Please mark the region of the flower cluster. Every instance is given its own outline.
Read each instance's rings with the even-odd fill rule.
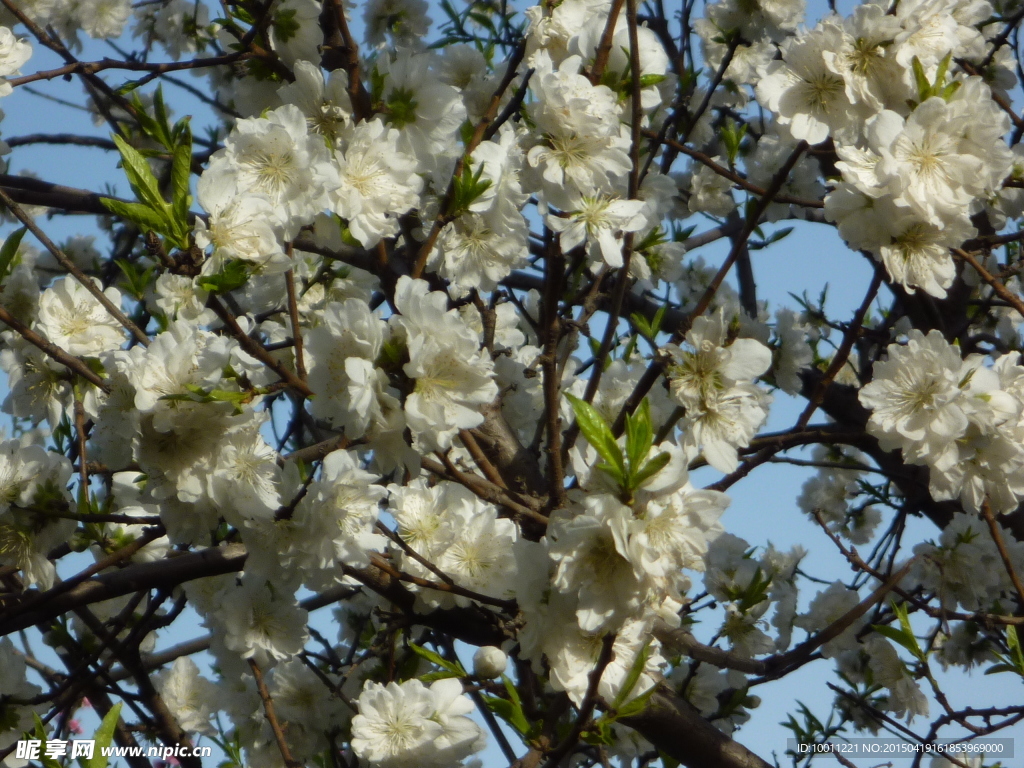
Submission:
[[[517,566],[513,554],[518,538],[517,528],[511,520],[499,518],[495,507],[482,501],[465,487],[452,482],[442,482],[432,487],[416,484],[390,487],[389,511],[397,524],[397,532],[409,545],[419,558],[402,553],[399,562],[406,571],[422,578],[437,578],[419,559],[424,558],[452,579],[455,584],[478,594],[498,599],[510,599]],[[428,591],[420,591],[420,600],[431,607],[471,604],[471,600],[465,596]]]
[[[51,550],[66,541],[75,529],[75,523],[59,516],[60,510],[73,511],[74,506],[67,488],[72,469],[65,457],[24,440],[0,442],[0,562],[18,569],[27,583],[47,589],[54,583],[56,574],[54,564],[48,557]]]
[[[813,28],[786,39],[780,47],[780,58],[760,65],[756,91],[759,101],[773,111],[782,133],[815,145],[827,139],[834,141],[842,180],[826,199],[826,213],[852,248],[868,250],[883,263],[892,280],[910,291],[919,288],[934,296],[944,297],[956,273],[948,251],[977,233],[969,220],[997,194],[1014,161],[1003,140],[1010,120],[992,99],[989,85],[980,77],[961,72],[949,76],[953,56],[972,62],[988,61],[986,35],[977,28],[988,19],[988,5],[977,4],[958,10],[932,3],[901,4],[892,15],[878,4],[862,4],[848,17],[828,16]],[[988,82],[1004,79],[1005,62],[998,62]]]
[[[386,686],[372,682],[367,683],[359,698],[359,713],[352,720],[352,746],[357,755],[382,768],[402,768],[406,766],[459,766],[463,759],[485,747],[486,737],[479,726],[465,715],[473,711],[473,705],[468,696],[463,695],[461,683],[454,679],[439,680],[428,687],[414,679],[401,684],[390,683]]]
[[[868,429],[884,450],[901,450],[907,462],[929,466],[929,491],[935,500],[959,499],[966,509],[977,513],[987,501],[1000,513],[1015,509],[1020,498],[1024,497],[1024,448],[1021,443],[1024,368],[1017,364],[1017,355],[1002,355],[991,368],[985,365],[985,356],[976,353],[965,358],[935,330],[926,335],[912,329],[905,344],[889,345],[887,359],[874,365],[874,380],[860,389],[860,400],[871,412]]]
[[[737,449],[747,446],[767,417],[771,397],[752,382],[771,366],[771,353],[765,345],[755,339],[743,338],[734,340],[727,344],[727,329],[720,312],[717,316],[698,318],[686,337],[688,348],[672,347],[668,348],[673,360],[669,373],[671,391],[675,400],[686,409],[690,445],[702,451],[709,464],[724,472],[732,472],[738,465]]]

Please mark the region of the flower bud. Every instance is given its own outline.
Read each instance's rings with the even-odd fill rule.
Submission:
[[[507,656],[500,648],[493,646],[484,646],[477,650],[473,658],[473,670],[475,676],[485,679],[491,679],[499,677],[505,670],[507,663]]]

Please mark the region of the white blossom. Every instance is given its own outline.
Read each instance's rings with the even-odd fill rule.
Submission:
[[[359,713],[352,720],[352,747],[356,754],[373,766],[384,768],[401,768],[405,766],[429,766],[433,768],[456,765],[465,758],[484,747],[485,737],[480,727],[466,716],[475,706],[462,692],[461,682],[454,679],[438,680],[427,689],[419,680],[413,679],[400,684],[392,682],[386,686],[368,681],[358,699]]]
[[[32,46],[28,41],[16,38],[11,29],[5,26],[0,26],[0,97],[8,95],[14,90],[6,81],[7,77],[18,74],[21,68],[32,55]]]
[[[508,663],[508,657],[500,648],[493,646],[481,646],[473,655],[473,674],[484,679],[494,679],[503,674]]]
[[[157,689],[169,710],[183,730],[212,737],[216,732],[210,721],[216,710],[217,698],[217,689],[213,683],[201,675],[195,663],[189,657],[179,657],[169,669],[158,676]]]
[[[711,318],[703,317],[697,319],[686,337],[690,349],[675,346],[668,349],[674,361],[669,371],[671,390],[674,398],[687,409],[686,419],[691,424],[692,441],[703,450],[709,463],[720,471],[730,472],[738,466],[737,449],[748,444],[767,416],[769,397],[750,381],[765,372],[771,363],[771,353],[764,345],[753,339],[737,339],[725,347],[726,331],[722,313]]]
[[[337,171],[330,161],[330,156],[321,136],[309,133],[306,118],[298,107],[288,104],[270,112],[264,117],[239,120],[225,142],[225,147],[213,156],[203,178],[223,195],[262,196],[268,200],[270,221],[289,238],[294,237],[299,227],[312,222],[314,217],[327,203],[326,195],[340,185]]]
[[[334,152],[342,182],[330,195],[332,209],[346,220],[352,235],[368,248],[373,247],[382,237],[396,234],[398,225],[396,217],[416,205],[423,180],[416,174],[418,167],[415,157],[399,149],[398,142],[400,135],[396,129],[386,127],[377,119],[360,123],[347,138],[347,149]]]
[[[87,288],[71,276],[58,280],[40,295],[37,325],[46,338],[72,355],[97,356],[103,352],[119,348],[125,342],[125,333],[122,326]],[[103,289],[98,280],[94,284],[115,307],[120,308],[121,296],[119,291],[112,287]]]

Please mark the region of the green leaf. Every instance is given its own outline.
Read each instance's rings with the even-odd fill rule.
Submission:
[[[157,181],[153,174],[148,162],[142,154],[119,136],[115,134],[113,139],[121,155],[123,168],[133,191],[140,200],[155,211],[166,212],[167,204],[160,193]]]
[[[298,12],[293,9],[282,9],[277,12],[273,19],[272,24],[276,37],[282,42],[286,42],[294,37],[298,32],[300,28],[300,24],[296,17]]]
[[[734,165],[740,151],[742,142],[746,134],[747,128],[746,124],[739,124],[730,118],[726,120],[720,131],[720,135],[723,143],[726,149],[730,167]]]
[[[670,454],[666,452],[661,452],[649,461],[637,472],[633,478],[634,487],[638,488],[648,479],[658,473],[670,462],[671,458]]]
[[[460,139],[463,146],[467,146],[470,144],[473,135],[475,131],[475,127],[471,120],[467,119],[462,124],[459,131]]]
[[[897,603],[894,599],[891,603],[892,609],[897,616],[904,634],[911,642],[913,646],[911,650],[918,659],[923,660],[927,657],[920,647],[909,620],[908,612],[905,604]]]
[[[593,724],[594,728],[583,732],[581,738],[586,744],[610,746],[616,742],[611,727],[613,720],[607,716],[603,716]]]
[[[235,6],[231,6],[232,15],[236,18],[248,24],[255,24],[255,19],[244,7],[237,5]]]
[[[251,391],[234,391],[218,389],[213,389],[208,391],[197,385],[185,384],[186,393],[173,393],[161,396],[160,400],[176,402],[195,402],[199,403],[228,402],[238,405],[252,401],[253,395]]]
[[[1008,657],[997,651],[992,651],[1001,663],[989,668],[984,674],[994,674],[1004,672],[1013,672],[1024,677],[1024,657],[1016,628],[1012,625],[1007,627],[1007,646],[1010,653]]]
[[[635,687],[643,672],[650,655],[650,638],[644,644],[635,658],[619,691],[615,697],[612,704],[612,709],[617,710],[624,704]]]
[[[648,706],[652,697],[656,690],[656,686],[652,686],[651,688],[639,696],[628,702],[618,709],[618,719],[632,717],[641,714]]]
[[[637,335],[631,335],[626,346],[621,355],[623,360],[628,363],[632,354],[635,350],[638,342],[639,336]],[[610,361],[605,366],[605,370],[610,363]]]
[[[122,96],[127,95],[145,83],[145,78],[142,79],[130,80],[115,89],[115,93]]]
[[[647,339],[653,339],[655,332],[645,318],[638,313],[632,313],[630,317],[632,322],[641,335],[642,335]]]
[[[1024,653],[1022,649],[1016,627],[1011,625],[1007,627],[1007,644],[1014,662],[1022,674],[1024,674]]]
[[[919,102],[925,101],[931,94],[931,84],[928,80],[923,67],[919,59],[915,56],[912,60],[912,68],[918,92]]]
[[[226,293],[241,287],[248,279],[249,274],[246,262],[237,259],[227,262],[220,273],[200,277],[197,283],[200,287],[212,293]]]
[[[448,679],[462,677],[458,673],[446,670],[442,670],[421,675],[417,678],[424,683],[431,683],[441,679]]]
[[[517,707],[521,708],[521,699],[515,686],[510,679],[506,675],[502,674],[501,679],[506,691],[509,695],[510,699]]]
[[[163,134],[161,127],[156,120],[148,114],[146,105],[144,105],[138,95],[133,93],[131,100],[131,104],[135,110],[135,115],[140,129],[144,135],[159,144],[166,146]]]
[[[173,144],[167,110],[163,99],[162,86],[157,88],[153,98],[153,110],[155,117],[149,115],[147,105],[143,103],[138,94],[132,94],[131,103],[134,108],[136,118],[142,133],[168,151],[173,150]]]
[[[453,196],[447,213],[449,217],[456,217],[468,211],[472,204],[484,194],[491,186],[491,180],[482,178],[484,164],[480,163],[474,173],[469,162],[464,162],[461,175],[453,177]]]
[[[748,585],[742,589],[734,589],[730,591],[730,599],[736,601],[738,609],[744,614],[751,609],[767,599],[767,593],[771,583],[771,576],[765,576],[761,568],[757,566],[754,576]],[[753,548],[744,556],[749,558],[753,552]]]
[[[45,727],[38,714],[33,713],[34,724],[35,726],[32,737],[42,742],[44,747],[47,739]],[[56,759],[46,756],[45,752],[41,752],[38,759],[44,768],[63,768]]]
[[[114,215],[127,220],[139,227],[144,232],[152,231],[162,234],[168,234],[168,221],[165,216],[140,203],[127,203],[109,198],[100,198],[101,203]]]
[[[940,62],[937,68],[935,77],[933,83],[933,95],[940,90],[944,84],[949,65],[952,57],[952,50],[946,54],[946,55]]]
[[[770,234],[767,238],[760,242],[750,244],[750,250],[760,250],[780,241],[789,235],[793,231],[793,227],[785,227]]]
[[[649,400],[645,397],[635,413],[626,415],[626,450],[630,475],[632,481],[632,476],[636,474],[647,455],[653,443],[653,428],[651,422]],[[637,486],[631,482],[631,489]]]
[[[154,268],[150,267],[144,270],[140,270],[137,264],[123,259],[118,259],[114,261],[126,279],[122,285],[128,293],[137,300],[143,300],[154,273]]]
[[[1011,664],[1001,663],[988,668],[984,673],[985,675],[989,675],[1007,672],[1018,672],[1016,668]]]
[[[0,248],[0,284],[9,276],[15,265],[15,258],[23,238],[27,230],[25,226],[10,234]]]
[[[652,339],[659,333],[667,311],[668,306],[667,302],[661,306],[655,314],[651,328],[652,330]]]
[[[192,160],[192,136],[186,119],[175,127],[175,132],[180,134],[176,139],[176,143],[173,150],[171,172],[171,187],[175,224],[183,228],[187,233],[189,207],[191,202],[190,189],[191,164]]]
[[[79,758],[79,765],[83,768],[106,768],[109,758],[103,755],[103,750],[112,745],[114,731],[120,715],[122,704],[119,702],[110,709],[102,721],[94,736],[95,744],[94,752],[92,758]]]
[[[659,74],[649,74],[647,75],[642,75],[639,81],[641,88],[645,88],[657,85],[666,80],[667,76]]]
[[[501,717],[520,733],[524,736],[530,735],[535,730],[523,711],[521,699],[512,681],[503,674],[501,678],[509,698],[505,699],[498,697],[485,696],[484,699],[490,709]]]
[[[157,128],[158,135],[154,137],[168,150],[173,150],[174,146],[173,140],[171,136],[169,118],[163,97],[161,84],[156,90],[154,96],[154,103],[155,121]]]
[[[625,488],[627,483],[627,479],[621,469],[617,466],[604,461],[602,461],[595,466],[595,468],[604,472],[613,478],[621,487]]]
[[[454,677],[463,677],[467,674],[461,665],[447,660],[442,657],[437,653],[417,644],[410,642],[409,647],[419,656],[440,667]]]
[[[872,625],[873,630],[904,647],[914,655],[917,656],[920,652],[917,646],[916,639],[907,638],[904,632],[900,629],[883,625]]]
[[[621,451],[609,426],[595,407],[579,398],[567,393],[566,396],[573,408],[580,430],[602,458],[607,462],[607,467],[616,469],[621,481],[624,485],[627,475],[624,459]]]
[[[42,741],[46,741],[46,731],[45,726],[37,713],[33,713],[34,729],[31,735],[36,739]]]
[[[437,653],[415,643],[410,642],[409,646],[414,653],[436,665],[447,669],[452,665]]]
[[[938,64],[934,80],[929,82],[920,61],[915,57],[912,63],[913,71],[918,94],[918,103],[922,103],[929,98],[940,97],[948,101],[962,84],[956,80],[946,85],[946,80],[949,66],[952,60],[952,52],[950,52]]]
[[[639,243],[634,245],[634,251],[644,251],[651,249],[668,242],[666,235],[660,226],[656,226],[650,232],[649,231]]]
[[[488,708],[494,713],[510,724],[521,733],[526,733],[522,728],[523,723],[516,724],[513,722],[516,718],[515,706],[507,700],[499,697],[484,695],[483,699]]]

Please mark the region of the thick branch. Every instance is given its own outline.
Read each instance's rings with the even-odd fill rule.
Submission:
[[[545,501],[543,492],[544,480],[537,457],[521,444],[518,438],[502,415],[500,398],[480,409],[485,418],[483,423],[471,431],[485,455],[495,467],[507,486],[518,493],[539,498],[538,508],[542,507]]]
[[[661,751],[689,768],[771,768],[770,764],[717,729],[703,717],[695,707],[666,688],[659,688],[651,698],[648,707],[639,715],[623,718],[619,721],[636,730]]]
[[[159,587],[172,588],[194,579],[240,571],[248,554],[243,545],[232,544],[218,548],[212,548],[152,562],[137,563],[122,569],[90,578],[32,610],[9,618],[0,612],[0,636],[50,621],[67,612],[93,603]]]
[[[12,199],[21,204],[59,209],[71,212],[101,215],[110,215],[109,210],[101,203],[101,195],[78,189],[30,178],[0,173],[0,187]],[[115,198],[111,198],[127,204],[132,201]]]

